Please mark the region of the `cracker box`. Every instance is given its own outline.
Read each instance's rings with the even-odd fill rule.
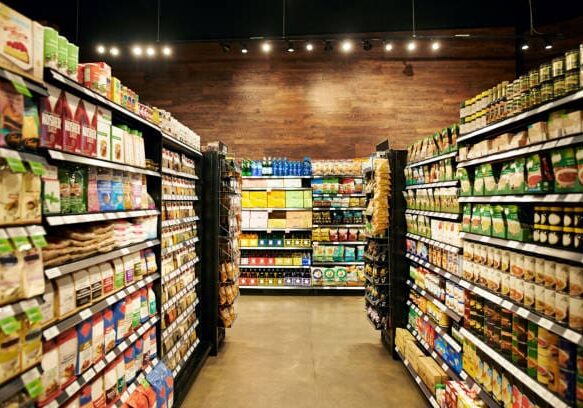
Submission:
[[[273,229],[283,229],[287,227],[288,227],[287,224],[285,214],[280,211],[281,212],[276,212],[269,214],[268,224],[268,228]]]
[[[286,206],[286,191],[275,190],[267,192],[267,207],[272,208],[282,208]]]
[[[96,152],[97,158],[104,160],[112,160],[111,153],[111,111],[98,106],[96,109],[97,116],[96,125],[97,141]]]
[[[72,153],[81,154],[81,130],[80,123],[76,117],[77,109],[81,98],[66,92],[64,95],[62,115],[63,129],[63,150]]]
[[[62,115],[64,92],[57,88],[49,84],[46,84],[49,96],[40,98],[41,141],[40,142],[41,147],[43,147],[60,150],[62,149]]]
[[[0,113],[0,146],[8,146],[14,148],[19,148],[22,140],[22,132],[24,112],[24,100],[22,95],[15,90],[14,86],[10,83],[5,81],[0,81],[0,96],[4,102],[4,106]]]
[[[304,191],[286,191],[285,194],[285,206],[289,208],[303,208],[304,206]]]
[[[249,228],[267,228],[268,218],[268,214],[267,212],[257,211],[252,211],[254,212],[250,212],[250,217]]]
[[[77,107],[77,111],[75,115],[76,118],[79,123],[81,131],[81,153],[86,156],[91,157],[96,157],[96,146],[97,142],[96,131],[96,107],[95,105],[85,101],[80,101]]]
[[[124,146],[123,142],[124,138],[124,130],[120,128],[115,126],[111,126],[111,159],[109,160],[120,163],[124,163]]]
[[[3,33],[0,44],[0,66],[20,74],[37,80],[42,81],[43,77],[43,45],[44,39],[43,26],[35,22],[10,8],[5,5],[0,3],[0,26]]]
[[[267,196],[267,192],[265,191],[250,191],[249,194],[250,207],[257,208],[266,208],[268,203]]]

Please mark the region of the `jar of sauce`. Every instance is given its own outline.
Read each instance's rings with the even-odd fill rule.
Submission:
[[[543,84],[544,83],[550,81],[552,78],[552,71],[551,64],[549,63],[545,63],[540,65],[539,70],[539,83]],[[507,90],[508,92],[508,87]]]

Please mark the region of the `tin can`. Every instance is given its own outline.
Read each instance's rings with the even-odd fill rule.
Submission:
[[[553,81],[553,92],[554,98],[558,98],[565,95],[566,94],[566,90],[565,77],[564,75],[556,77],[555,77]]]
[[[540,104],[542,101],[541,90],[539,86],[538,86],[531,89],[531,104],[532,106],[536,106]]]
[[[567,51],[565,54],[565,69],[568,73],[570,71],[579,69],[580,66],[579,61],[579,49],[572,49],[574,50]]]
[[[532,90],[534,88],[538,87],[540,82],[539,81],[539,71],[536,69],[532,69],[534,70],[530,70],[528,75],[529,79],[529,88]]]
[[[539,70],[539,83],[543,84],[546,82],[550,81],[552,78],[552,67],[551,63],[544,63],[540,65]]]
[[[579,71],[573,71],[571,72],[567,72],[565,75],[565,87],[566,93],[569,93],[574,92],[578,90],[580,86],[580,76]]]
[[[544,103],[552,100],[553,98],[553,83],[551,82],[546,82],[541,85],[541,103]]]
[[[565,71],[565,58],[563,57],[557,57],[552,60],[552,77],[555,78],[559,77],[564,75]]]

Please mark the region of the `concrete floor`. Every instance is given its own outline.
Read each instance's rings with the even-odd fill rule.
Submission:
[[[227,330],[227,339],[218,357],[209,358],[183,404],[183,408],[262,408],[266,407],[289,408],[353,408],[361,405],[368,408],[404,407],[411,408],[428,406],[401,361],[393,361],[380,342],[379,334],[367,323],[362,297],[350,296],[301,297],[297,296],[242,296],[238,302],[239,317],[232,329]]]

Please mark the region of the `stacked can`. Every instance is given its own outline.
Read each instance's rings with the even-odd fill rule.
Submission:
[[[566,93],[574,92],[578,90],[580,82],[580,60],[579,49],[572,49],[574,50],[567,51],[565,55],[565,87]]]

